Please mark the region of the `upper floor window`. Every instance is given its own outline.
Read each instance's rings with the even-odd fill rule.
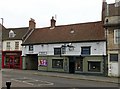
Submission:
[[[10,50],[10,42],[7,42],[6,45],[6,49],[9,50]]]
[[[66,47],[61,47],[61,54],[65,54],[66,50]]]
[[[118,61],[118,54],[110,54],[110,61]]]
[[[54,48],[54,55],[61,55],[61,48]]]
[[[29,47],[29,51],[33,51],[33,45],[30,45]]]
[[[9,38],[11,38],[15,37],[15,34],[11,29],[9,33]]]
[[[19,49],[19,42],[15,42],[15,48],[16,50]]]
[[[120,42],[120,29],[115,29],[114,32],[114,44],[119,44]]]
[[[81,55],[90,55],[91,49],[91,47],[81,47]]]

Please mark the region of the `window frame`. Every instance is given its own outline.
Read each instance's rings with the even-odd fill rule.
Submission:
[[[101,62],[99,61],[88,61],[88,71],[91,72],[101,72]],[[100,65],[96,64],[97,65],[94,64],[94,67],[95,66],[97,66],[98,67],[99,66],[99,67],[99,69],[98,70],[94,69],[97,68],[95,67],[93,68],[93,65],[93,64],[90,63],[96,63],[100,63],[98,64]]]
[[[91,53],[91,46],[85,46],[81,47],[81,55],[90,55]],[[89,52],[85,53],[87,52],[84,52],[87,47]]]
[[[15,42],[15,50],[18,50],[19,48],[19,42],[17,42],[19,41]]]
[[[59,46],[58,48],[54,48],[54,55],[61,55],[61,48]]]
[[[110,54],[109,58],[110,57],[110,63],[111,62],[118,62],[118,54]],[[114,56],[117,56],[117,59],[113,58],[111,58],[112,57]],[[114,60],[113,61],[113,59],[114,59]]]
[[[52,59],[52,68],[63,69],[63,59]],[[60,62],[60,63],[59,64],[59,62]]]
[[[66,47],[61,47],[61,54],[65,54],[66,52]]]
[[[119,36],[120,32],[120,29],[114,29],[114,44],[120,44],[120,34]]]
[[[9,50],[10,50],[10,42],[6,42],[6,49]]]
[[[33,51],[34,49],[33,45],[29,45],[29,51]]]

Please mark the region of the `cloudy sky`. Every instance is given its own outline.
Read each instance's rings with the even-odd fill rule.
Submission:
[[[28,27],[28,23],[30,19],[31,18],[35,19],[36,23],[36,27],[46,27],[50,26],[50,18],[51,20],[52,16],[56,16],[56,25],[62,25],[78,23],[90,22],[97,21],[101,20],[101,16],[102,2],[104,0],[0,0],[1,5],[0,6],[0,18],[2,18],[4,18],[4,26],[7,28],[24,27]],[[114,0],[106,0],[108,4],[109,3],[113,3],[116,1]],[[3,21],[0,19],[0,23]]]

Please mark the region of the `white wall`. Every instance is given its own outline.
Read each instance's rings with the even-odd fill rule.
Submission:
[[[119,76],[119,69],[118,71],[119,65],[117,61],[110,61],[110,54],[118,54],[118,51],[108,51],[108,76],[112,76],[117,77]]]
[[[108,76],[112,76],[117,77],[118,75],[118,62],[112,62],[108,64]]]
[[[69,49],[70,48],[66,47],[66,54],[62,54],[65,55],[77,55],[75,56],[79,55],[77,56],[81,55],[81,47],[84,46],[91,46],[91,55],[106,55],[106,42],[85,42],[87,43],[83,42],[85,43],[71,43],[73,44],[71,45],[75,47],[73,51],[69,51]],[[34,51],[32,52],[28,50],[29,48],[29,46],[23,46],[23,50],[22,55],[31,54],[40,54],[42,51],[43,54],[50,55],[54,55],[54,48],[56,47],[60,47],[65,44],[45,44],[43,45],[34,45]],[[69,43],[66,43],[66,45],[69,45]]]
[[[17,50],[22,50],[22,45],[21,47],[22,41],[23,40],[5,40],[7,41],[3,41],[3,51],[6,51],[8,49],[6,48],[7,42],[10,42],[10,51],[14,51],[15,49],[15,42],[19,42],[19,49]]]

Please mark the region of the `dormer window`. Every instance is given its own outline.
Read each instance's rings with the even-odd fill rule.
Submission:
[[[11,29],[9,33],[9,38],[11,38],[15,37],[15,34]]]

